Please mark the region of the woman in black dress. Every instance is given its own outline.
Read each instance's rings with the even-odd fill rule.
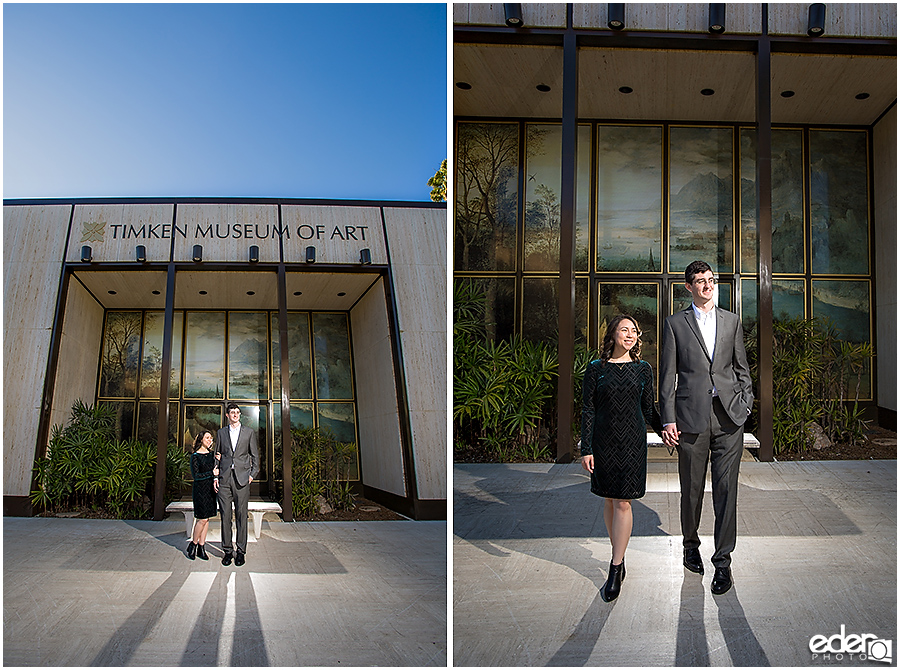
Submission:
[[[194,452],[191,457],[190,465],[193,482],[192,493],[195,523],[193,528],[192,539],[187,550],[188,557],[192,560],[197,556],[203,560],[208,560],[208,556],[205,550],[205,543],[208,530],[209,518],[217,514],[217,484],[218,469],[215,455],[210,450],[214,440],[213,432],[203,429],[196,437],[194,445]]]
[[[658,434],[662,433],[661,419],[654,402],[653,375],[650,365],[640,359],[641,339],[636,319],[620,314],[612,320],[605,334],[600,359],[590,363],[584,376],[581,445],[582,465],[591,475],[591,492],[605,498],[604,518],[612,546],[612,557],[608,578],[601,591],[601,597],[608,602],[618,597],[625,574],[624,555],[632,530],[631,500],[643,497],[646,490],[646,424],[650,425]]]

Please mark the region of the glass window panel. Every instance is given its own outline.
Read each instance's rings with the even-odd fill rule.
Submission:
[[[141,338],[141,312],[108,312],[104,336],[99,397],[122,398],[136,398]]]
[[[186,318],[186,335],[184,373],[184,398],[224,398],[225,350],[225,312],[188,312]]]
[[[558,342],[558,313],[559,309],[558,280],[554,278],[532,278],[526,277],[523,281],[523,294],[522,327],[521,332],[523,339],[533,341]]]
[[[283,459],[281,425],[281,403],[275,402],[273,406],[273,425],[274,465],[275,479],[283,482]],[[315,426],[313,403],[290,403],[290,418],[291,428],[311,428]]]
[[[352,399],[353,395],[350,359],[349,331],[346,314],[313,313],[313,324],[316,373],[316,390],[318,399]]]
[[[671,272],[682,272],[693,260],[704,260],[712,266],[715,272],[731,273],[733,268],[733,162],[732,128],[672,127],[670,133],[670,158],[669,193],[670,257],[669,268]]]
[[[805,280],[773,280],[772,284],[773,288],[773,319],[779,320],[805,318],[806,309],[805,286]]]
[[[800,130],[777,129],[772,131],[772,272],[797,274],[805,272],[803,212],[803,157],[802,134]],[[741,267],[743,272],[757,274],[758,270],[758,244],[756,198],[756,130],[743,127],[740,134],[741,144]]]
[[[657,371],[659,319],[658,310],[659,288],[657,283],[600,283],[598,301],[598,348],[602,348],[602,344],[609,322],[618,314],[626,314],[637,320],[642,334],[642,359],[650,363],[656,375]]]
[[[209,430],[215,435],[218,430],[225,425],[223,405],[184,405],[184,425],[182,437],[182,447],[190,454],[193,450],[194,441],[201,430]]]
[[[560,230],[561,151],[562,129],[560,125],[547,125],[527,124],[526,129],[526,162],[524,252],[524,270],[529,271],[558,271],[559,262]]]
[[[576,271],[585,272],[589,270],[590,264],[589,258],[590,244],[590,206],[591,184],[591,125],[578,125],[577,148],[576,203],[575,246],[574,267]]]
[[[304,312],[287,312],[288,330],[289,363],[291,367],[290,381],[290,398],[305,399],[312,399],[312,372],[309,327],[309,314]],[[280,387],[281,383],[280,372],[280,333],[278,321],[278,313],[273,312],[271,316],[272,351],[272,371],[273,397],[280,397]]]
[[[139,395],[143,398],[160,398],[160,384],[162,360],[164,312],[148,311],[145,315],[143,337],[143,346],[140,384],[141,390]]]
[[[266,312],[230,312],[228,316],[228,338],[229,342],[228,355],[229,378],[228,395],[231,399],[268,399],[268,390],[267,327],[268,317]]]
[[[267,481],[268,477],[267,472],[267,460],[268,446],[267,431],[267,410],[266,406],[238,404],[241,411],[241,423],[257,433],[260,460],[258,477],[253,481]]]
[[[812,280],[812,317],[828,319],[836,328],[839,337],[855,344],[871,342],[870,281],[850,280]],[[860,399],[871,399],[871,376],[867,368],[861,381]],[[851,393],[855,397],[855,382]]]
[[[137,434],[138,439],[151,442],[155,444],[158,438],[158,402],[139,402],[139,408]],[[170,403],[169,420],[168,440],[172,442],[176,441],[177,426],[178,420],[178,403]]]
[[[485,300],[485,330],[487,339],[494,341],[509,340],[514,333],[515,295],[515,278],[462,278],[457,281],[471,282],[484,290]]]
[[[598,130],[597,222],[597,271],[626,271],[661,272],[662,208],[662,128],[657,126],[642,127],[608,126],[599,125]]]
[[[589,341],[589,278],[575,278],[575,342],[587,345]]]
[[[317,406],[318,418],[318,427],[323,428],[328,427],[338,441],[343,442],[357,444],[354,404],[350,403],[325,403],[319,402]],[[349,465],[348,481],[359,480],[358,453],[358,446]]]
[[[516,263],[516,231],[518,204],[518,166],[519,139],[518,124],[480,123],[459,123],[457,127],[455,227],[454,260],[456,270],[514,270]]]
[[[173,317],[172,367],[170,377],[170,398],[181,398],[182,353],[184,320],[184,311],[175,311]]]
[[[748,280],[741,280],[741,312],[742,326],[745,332],[748,332],[758,324],[758,282],[753,278]]]
[[[104,401],[98,404],[114,407],[116,411],[114,423],[114,435],[116,440],[126,440],[131,439],[134,435],[134,421],[135,401],[124,402]]]
[[[869,270],[867,148],[867,133],[863,131],[810,131],[810,196],[812,272],[816,274],[867,274]]]

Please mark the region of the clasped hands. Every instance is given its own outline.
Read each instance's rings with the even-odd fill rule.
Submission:
[[[681,433],[674,422],[666,425],[663,429],[662,438],[666,447],[673,449],[677,447],[679,443],[679,437]]]

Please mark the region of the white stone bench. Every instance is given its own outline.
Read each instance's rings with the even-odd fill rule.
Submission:
[[[280,504],[273,502],[249,500],[248,504],[248,511],[249,515],[253,520],[253,532],[256,539],[260,537],[261,526],[263,517],[266,512],[282,513]],[[166,508],[166,513],[180,512],[184,514],[187,537],[191,539],[194,523],[193,502],[189,500],[172,501]]]

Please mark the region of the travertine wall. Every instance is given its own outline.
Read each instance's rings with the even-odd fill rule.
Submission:
[[[104,309],[79,282],[73,279],[69,282],[63,323],[51,414],[51,425],[64,425],[68,420],[72,404],[78,399],[93,405],[97,390],[98,363],[100,356]]]
[[[145,245],[147,262],[164,262],[169,260],[173,233],[173,204],[151,205],[115,204],[110,205],[76,205],[72,221],[72,231],[66,256],[69,262],[80,262],[82,246],[90,246],[94,260],[126,262],[135,262],[136,245]]]
[[[259,246],[259,262],[280,262],[279,240],[276,230],[278,222],[277,205],[229,204],[183,204],[178,206],[176,216],[176,225],[185,232],[176,234],[173,258],[175,262],[191,262],[194,244],[202,246],[203,262],[247,262],[249,257],[249,246]]]
[[[896,38],[896,3],[826,3],[825,36],[841,37]],[[625,3],[625,28],[630,31],[675,32],[708,32],[708,3]],[[808,26],[809,3],[769,3],[769,35],[806,35]],[[457,3],[453,5],[453,19],[455,24],[506,26],[503,4]],[[759,34],[761,30],[762,12],[760,3],[726,3],[726,34]],[[563,28],[566,24],[565,4],[549,3],[522,3],[523,22],[526,28]],[[608,3],[576,3],[573,8],[573,24],[578,29],[607,29]]]
[[[4,382],[3,449],[4,495],[24,496],[29,494],[37,437],[40,410],[61,271],[71,207],[63,205],[4,207],[3,247],[4,257]]]
[[[283,205],[282,210],[282,222],[289,229],[291,237],[284,240],[284,262],[305,262],[305,248],[313,245],[316,249],[316,263],[358,264],[360,259],[360,249],[370,248],[372,264],[387,264],[382,221],[379,209],[375,207],[354,207]]]
[[[408,495],[405,485],[398,407],[388,319],[383,280],[379,279],[355,306],[350,315],[357,397],[358,431],[360,438],[360,457],[364,484],[403,497]]]
[[[873,135],[874,155],[875,261],[875,312],[877,316],[876,334],[877,398],[880,407],[897,412],[897,203],[897,111],[895,105],[875,126]]]
[[[447,499],[447,290],[446,266],[447,248],[447,214],[445,210],[385,208],[384,215],[398,309],[399,329],[402,334],[402,352],[413,437],[413,445],[418,495],[419,499]]]

